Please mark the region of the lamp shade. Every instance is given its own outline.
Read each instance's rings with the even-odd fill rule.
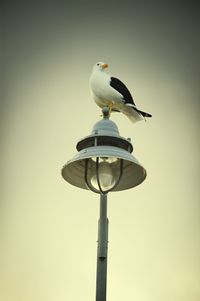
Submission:
[[[69,161],[67,163],[62,170],[62,175],[65,180],[71,184],[84,189],[89,189],[85,181],[85,170],[86,160],[89,159],[92,164],[92,158],[96,157],[103,158],[117,158],[123,160],[123,171],[121,179],[118,185],[111,191],[118,191],[128,189],[136,186],[143,182],[146,176],[146,171],[133,155],[122,149],[116,147],[110,146],[93,146],[95,147],[90,147],[82,150]],[[120,169],[120,164],[118,159],[116,162],[110,163],[112,169],[112,164],[115,172]],[[93,162],[94,167],[95,169],[95,162]],[[89,172],[89,178],[90,176],[90,170]]]
[[[118,129],[115,123],[109,119],[108,111],[104,107],[103,112],[104,118],[95,124],[90,135],[84,138],[77,143],[77,154],[62,167],[62,177],[69,183],[83,189],[90,189],[95,192],[102,193],[101,185],[110,188],[106,191],[119,191],[135,187],[136,186],[143,182],[146,177],[146,171],[144,168],[132,154],[133,148],[130,139],[126,139],[120,136]],[[95,178],[98,183],[99,189],[94,186]]]

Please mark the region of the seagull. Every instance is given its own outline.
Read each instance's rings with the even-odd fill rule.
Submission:
[[[134,123],[138,121],[143,120],[147,117],[152,117],[152,115],[148,113],[142,111],[137,108],[135,104],[132,96],[128,89],[122,81],[117,78],[110,75],[106,72],[107,67],[108,69],[108,64],[103,62],[99,62],[94,65],[90,78],[89,83],[92,96],[97,105],[102,108],[105,107],[109,107],[109,113],[114,112],[120,112],[124,114]]]

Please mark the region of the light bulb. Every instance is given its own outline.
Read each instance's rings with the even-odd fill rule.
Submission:
[[[114,178],[112,170],[109,163],[106,160],[106,159],[99,163],[99,178],[100,186],[102,190],[107,190],[113,187],[115,183],[115,178]],[[99,186],[98,185],[96,173],[92,176],[91,181],[92,185],[97,189],[99,190]]]

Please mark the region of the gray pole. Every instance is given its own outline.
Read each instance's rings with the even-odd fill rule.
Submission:
[[[107,271],[107,260],[108,238],[108,221],[109,223],[107,216],[107,194],[101,194],[100,197],[100,216],[98,224],[98,239],[97,260],[97,268],[96,289],[96,301],[106,301],[106,293]]]

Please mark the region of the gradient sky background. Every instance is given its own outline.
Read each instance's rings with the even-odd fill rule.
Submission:
[[[123,137],[131,137],[134,145],[134,154],[147,170],[147,178],[143,184],[131,190],[109,194],[108,212],[109,218],[108,301],[132,300],[139,301],[200,301],[200,252],[199,129],[199,119],[200,29],[198,1],[161,1],[157,2],[131,1],[83,1],[29,2],[10,4],[7,0],[3,7],[3,26],[2,61],[3,73],[1,107],[1,149],[0,260],[0,300],[5,301],[84,301],[95,300],[97,223],[99,212],[99,195],[70,186],[62,179],[60,173],[61,168],[74,154],[77,141],[89,134],[95,122],[100,119],[100,110],[91,99],[88,86],[88,80],[94,63],[105,60],[109,65],[108,72],[122,79],[130,89],[138,107],[154,115],[151,120],[133,125],[126,117],[116,113],[112,115],[112,120],[116,122]]]

